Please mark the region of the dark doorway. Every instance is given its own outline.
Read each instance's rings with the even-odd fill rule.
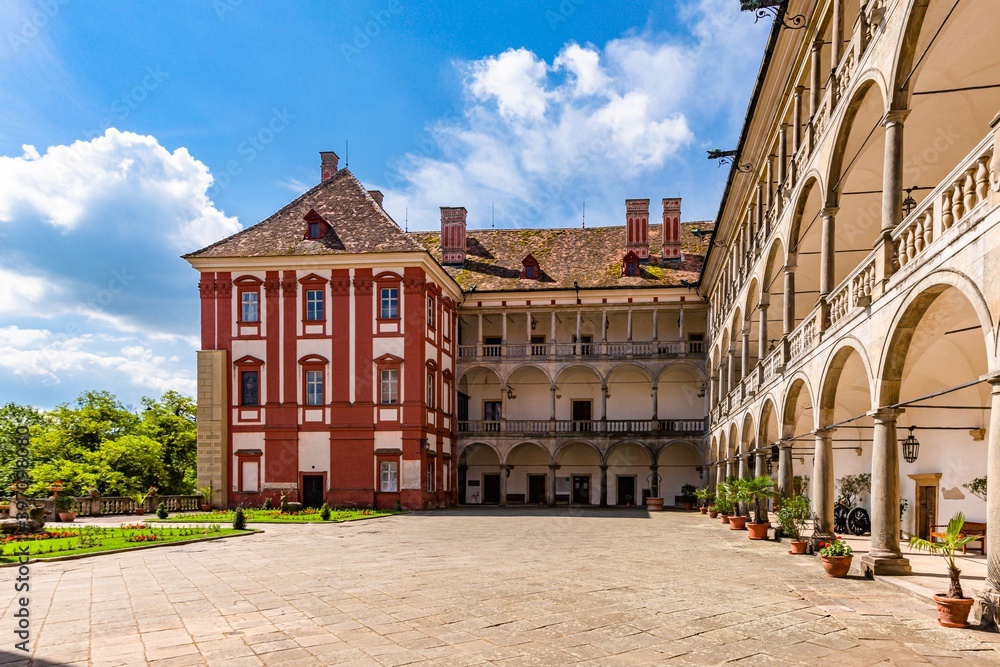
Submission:
[[[323,486],[324,476],[315,474],[305,474],[303,477],[303,487],[302,500],[305,507],[314,508],[320,508],[324,502],[324,493]]]
[[[484,430],[491,432],[499,432],[500,428],[500,423],[502,416],[502,405],[501,401],[484,401],[483,408]]]
[[[485,336],[483,340],[483,355],[489,357],[497,357],[501,356],[501,353],[503,341],[502,337],[496,336]]]
[[[499,504],[500,500],[500,477],[499,473],[489,473],[483,475],[483,489],[482,504]]]
[[[546,502],[546,486],[547,476],[542,473],[537,475],[528,475],[528,503],[535,504]]]
[[[590,491],[590,476],[580,475],[573,475],[573,488],[572,503],[587,505],[591,504]]]
[[[629,503],[635,504],[636,500],[635,496],[636,482],[635,476],[617,476],[617,505],[624,506]]]
[[[937,486],[917,486],[917,535],[924,539],[929,539],[936,519],[936,506]]]
[[[592,403],[588,400],[574,400],[572,404],[573,431],[592,431]]]

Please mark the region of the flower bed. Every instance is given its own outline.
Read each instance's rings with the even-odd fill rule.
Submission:
[[[244,513],[248,523],[291,523],[320,522],[324,521],[317,509],[307,509],[283,514],[279,509],[262,509],[244,508]],[[175,515],[161,522],[193,523],[213,522],[230,524],[233,520],[234,510],[216,510],[212,512],[183,515]],[[329,521],[337,523],[341,522],[395,515],[400,512],[369,509],[353,509],[337,508],[331,510]]]

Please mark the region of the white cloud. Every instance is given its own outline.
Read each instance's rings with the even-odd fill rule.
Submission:
[[[559,226],[579,223],[581,203],[587,201],[587,219],[602,224],[620,224],[621,199],[632,196],[712,196],[697,178],[685,179],[707,166],[703,150],[717,136],[734,145],[768,26],[757,24],[730,0],[697,0],[681,7],[682,24],[671,33],[629,33],[602,46],[567,42],[550,63],[523,47],[457,66],[465,76],[465,100],[453,115],[427,127],[432,140],[404,156],[377,186],[386,191],[386,208],[399,220],[407,206],[411,229],[436,228],[439,205],[465,205],[470,211],[470,225],[481,225],[495,201],[498,226]],[[698,186],[698,192],[677,192],[678,184]],[[638,188],[651,183],[659,190],[649,193]]]
[[[33,146],[26,144],[20,157],[0,157],[0,222],[13,222],[16,216],[37,216],[63,231],[70,231],[87,222],[87,212],[124,199],[133,200],[140,196],[147,208],[167,212],[166,227],[159,230],[179,251],[205,245],[240,230],[240,223],[215,208],[206,193],[213,181],[207,167],[193,158],[183,146],[172,153],[160,145],[155,138],[109,128],[104,135],[89,141],[77,141],[70,145],[52,146],[43,155]]]
[[[112,128],[92,140],[40,149],[26,145],[19,156],[0,156],[0,312],[8,326],[0,334],[0,401],[45,402],[49,394],[37,388],[60,385],[60,396],[92,388],[106,388],[134,397],[136,392],[157,393],[169,388],[194,393],[193,367],[198,341],[197,275],[179,256],[240,230],[239,221],[216,208],[207,193],[213,181],[207,167],[182,147],[169,151],[154,138]]]

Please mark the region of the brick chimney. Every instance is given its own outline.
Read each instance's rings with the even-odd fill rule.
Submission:
[[[384,208],[383,203],[384,194],[378,190],[369,190],[368,193],[379,205],[379,206]]]
[[[335,152],[330,151],[326,152],[320,152],[321,160],[321,182],[322,182],[330,178],[336,174],[338,169],[339,157]]]
[[[464,265],[466,252],[466,236],[467,212],[464,207],[441,207],[441,231],[442,263],[446,265]]]
[[[643,263],[648,262],[649,256],[648,226],[649,212],[649,199],[625,199],[627,236],[627,251],[632,251]]]
[[[663,240],[662,259],[668,260],[681,258],[680,234],[681,198],[663,198],[662,203],[662,230]]]

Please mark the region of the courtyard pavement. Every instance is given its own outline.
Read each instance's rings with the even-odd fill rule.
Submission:
[[[879,581],[826,578],[816,557],[787,555],[787,543],[755,542],[698,513],[560,509],[475,509],[410,514],[344,524],[306,525],[261,525],[262,535],[30,566],[33,665],[407,665],[712,665],[730,662],[740,665],[1000,665],[1000,635],[941,628],[930,603]],[[15,568],[0,569],[0,586],[7,591],[0,620],[0,664],[31,664],[13,646]]]

